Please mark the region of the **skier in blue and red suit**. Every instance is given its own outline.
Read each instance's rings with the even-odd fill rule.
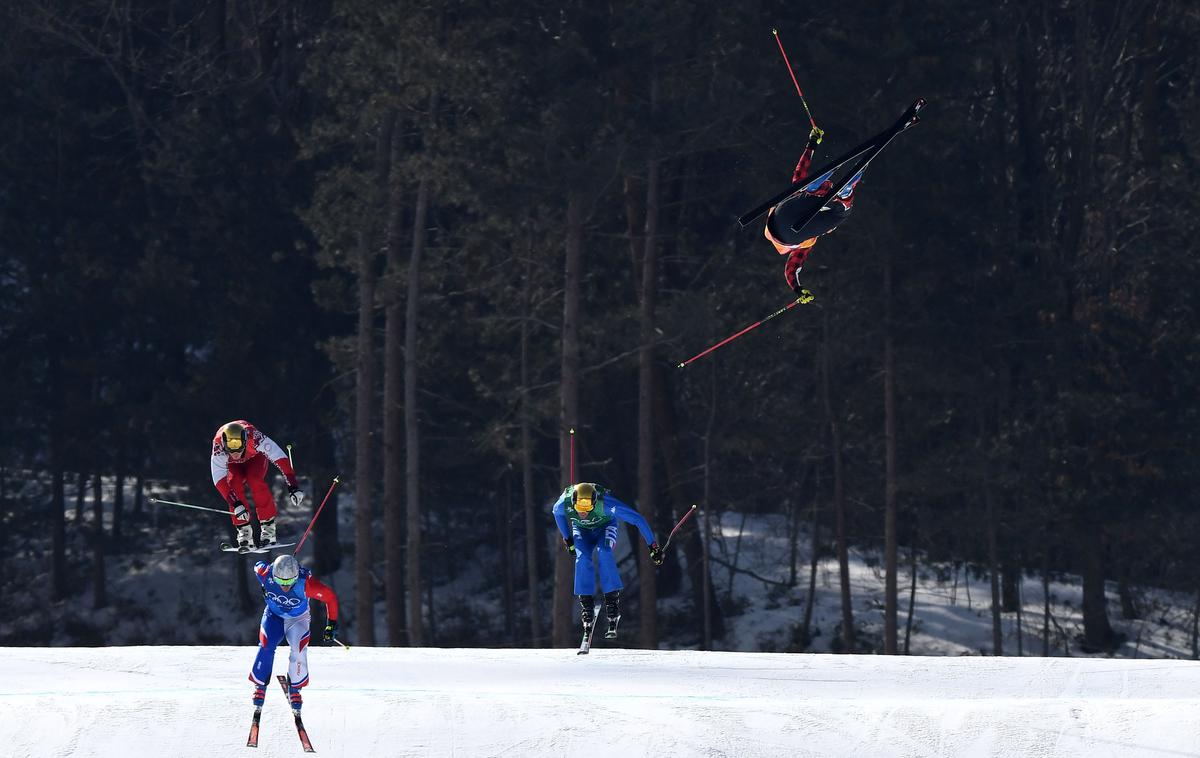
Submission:
[[[791,230],[800,214],[812,207],[810,197],[827,197],[833,187],[832,170],[815,179],[771,209],[763,234],[773,245],[779,254],[788,254],[784,274],[789,287],[800,297],[811,297],[798,281],[803,264],[819,237],[833,231],[850,215],[855,197],[855,189],[862,178],[864,171],[859,171],[839,194],[819,212],[816,217],[796,231]],[[792,183],[796,184],[806,179],[816,147],[823,137],[823,131],[814,128],[793,173]]]
[[[619,619],[619,593],[623,586],[613,552],[620,532],[618,524],[622,522],[635,525],[649,547],[651,559],[656,566],[663,563],[663,552],[645,518],[630,506],[620,501],[606,489],[593,483],[579,483],[566,488],[553,506],[553,514],[565,547],[575,558],[574,591],[580,606],[585,638],[589,634],[594,620],[593,599],[595,588],[595,573],[593,567],[593,553],[597,553],[601,587],[604,593],[606,618],[608,622],[606,637],[614,637]]]
[[[288,674],[290,702],[294,711],[299,712],[302,705],[300,690],[309,683],[307,649],[310,639],[310,598],[326,603],[328,620],[324,630],[324,641],[334,641],[337,635],[338,600],[334,591],[316,578],[291,555],[281,555],[270,565],[263,561],[255,563],[255,574],[262,588],[266,603],[259,630],[259,647],[249,678],[256,686],[252,700],[256,707],[261,707],[264,701],[266,685],[270,682],[275,650],[280,641],[286,639],[290,647]]]

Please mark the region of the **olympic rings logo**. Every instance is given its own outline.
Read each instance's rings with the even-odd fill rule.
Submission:
[[[269,591],[264,594],[268,599],[281,606],[293,608],[297,607],[303,603],[305,598],[283,595]]]

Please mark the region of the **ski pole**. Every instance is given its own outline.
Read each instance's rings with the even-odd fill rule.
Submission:
[[[678,364],[676,368],[681,368],[751,331],[766,322],[780,315],[798,304],[812,302],[813,296],[806,290],[802,290],[801,296],[768,316],[754,323],[687,360]]]
[[[823,133],[817,126],[801,89],[796,78],[785,50],[783,46],[777,30],[773,28],[772,33],[776,40],[790,75],[808,116],[813,130],[819,132]]]
[[[685,513],[670,532],[666,542],[663,547],[664,552],[671,541],[674,535],[681,527],[684,523],[696,510],[697,507],[694,503],[689,510]]]
[[[575,431],[572,427],[569,431],[569,482],[575,485]]]
[[[289,443],[286,447],[287,454],[289,462],[293,469],[295,469],[292,451],[293,446]]]
[[[330,487],[316,512],[310,521],[308,526],[301,539],[292,554],[296,556],[302,547],[308,535],[311,531],[316,521],[333,491],[335,487],[339,484],[339,477],[335,476]]]
[[[151,496],[149,502],[157,504],[166,504],[180,507],[212,512],[222,514],[227,516],[231,514],[228,509],[222,510],[179,502],[161,499]]]

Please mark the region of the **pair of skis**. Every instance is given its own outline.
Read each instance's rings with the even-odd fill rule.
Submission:
[[[307,753],[316,753],[309,739],[299,711],[293,711],[295,724],[303,750]],[[253,716],[252,723],[246,747],[257,748],[258,741],[262,706],[256,706]],[[287,678],[278,674],[277,679],[283,691],[285,697],[289,697],[290,693]]]
[[[272,550],[280,548],[294,546],[296,542],[282,543],[278,543],[250,548],[241,548],[230,543],[226,542],[221,542],[219,546],[220,550],[224,552],[234,552],[242,554],[247,554],[251,553],[262,554],[270,552]]]

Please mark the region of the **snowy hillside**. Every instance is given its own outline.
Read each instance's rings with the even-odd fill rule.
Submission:
[[[635,651],[599,647],[588,657],[570,651],[319,648],[311,650],[312,685],[305,690],[304,721],[319,756],[611,756],[878,756],[1147,757],[1200,756],[1200,664],[1184,661],[951,657],[934,658]],[[0,754],[13,758],[163,756],[178,758],[245,755],[261,758],[301,755],[299,740],[279,689],[269,690],[258,749],[245,748],[252,710],[246,674],[255,650],[248,647],[0,648]],[[278,653],[276,672],[287,666],[284,652]]]

